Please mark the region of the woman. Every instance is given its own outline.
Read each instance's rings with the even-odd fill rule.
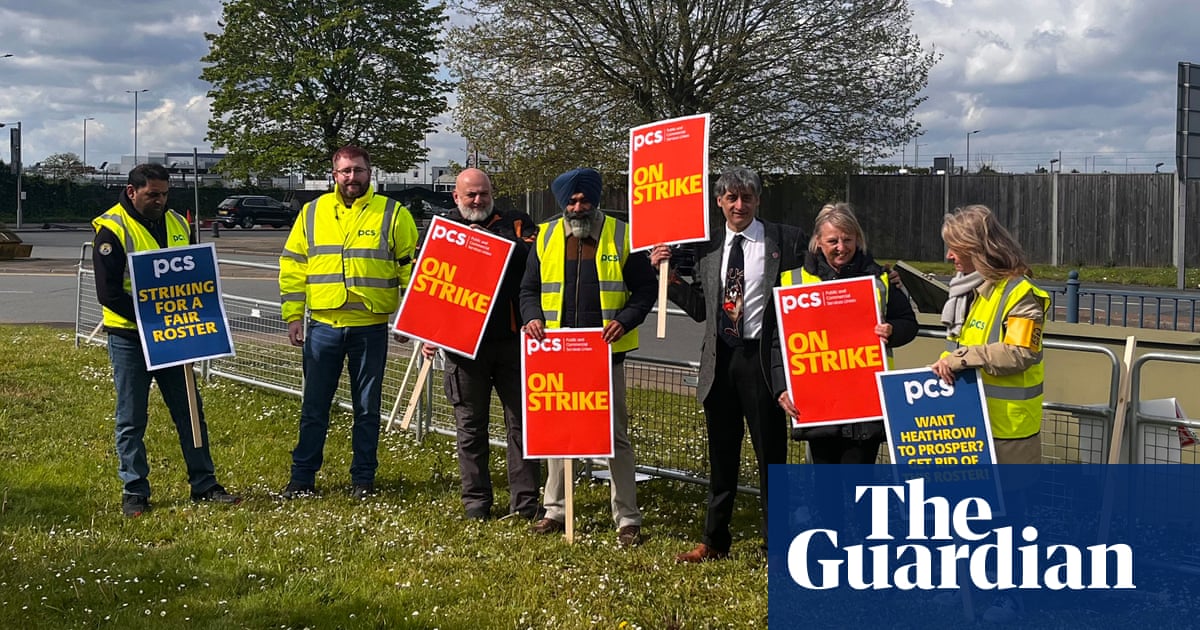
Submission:
[[[956,371],[981,369],[997,463],[1041,463],[1040,433],[1043,380],[1042,332],[1050,296],[1030,281],[1031,269],[1025,261],[1022,248],[985,205],[971,205],[956,210],[945,217],[941,235],[947,246],[947,259],[953,262],[964,286],[978,282],[972,297],[968,292],[956,299],[972,298],[969,307],[948,304],[943,316],[950,333],[948,340],[953,347],[931,366],[932,370],[948,384],[954,381]]]
[[[918,324],[907,295],[896,287],[890,285],[887,270],[876,262],[867,251],[866,239],[850,205],[844,202],[824,206],[817,217],[803,267],[781,274],[781,286],[867,276],[875,277],[881,305],[885,305],[884,323],[875,325],[874,331],[889,349],[907,344],[916,336]],[[808,457],[814,463],[874,464],[885,435],[881,420],[860,423],[792,429],[792,439],[808,441]],[[786,383],[780,359],[776,372],[777,390],[784,390],[779,397],[780,404],[790,416],[796,417],[798,412],[781,383]]]

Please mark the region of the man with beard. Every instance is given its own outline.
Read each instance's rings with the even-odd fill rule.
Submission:
[[[624,356],[638,347],[637,327],[642,323],[656,301],[656,276],[645,253],[631,253],[627,224],[600,212],[601,174],[587,167],[560,174],[551,187],[557,202],[564,210],[563,216],[543,224],[530,254],[521,286],[521,311],[527,334],[540,341],[546,328],[603,328],[603,339],[612,346],[613,377],[614,456],[608,463],[611,476],[611,505],[621,547],[641,544],[642,515],[637,507],[633,450],[628,435]],[[538,535],[565,531],[564,465],[562,459],[550,459],[544,497],[545,516],[529,528]]]
[[[448,401],[453,405],[457,431],[457,449],[462,488],[461,498],[468,519],[485,520],[490,518],[494,497],[489,468],[489,415],[491,392],[493,387],[502,405],[506,439],[506,461],[510,495],[508,513],[532,520],[538,515],[537,493],[540,480],[540,461],[523,458],[521,358],[519,342],[519,289],[529,250],[537,233],[537,225],[523,211],[495,211],[491,180],[481,169],[469,168],[458,174],[453,196],[458,209],[446,217],[475,229],[485,230],[513,242],[514,247],[483,333],[482,341],[474,359],[447,351],[444,388]],[[421,349],[426,359],[432,358],[437,348],[427,344]]]
[[[348,362],[354,419],[352,429],[351,496],[361,500],[374,493],[380,425],[381,389],[389,336],[388,324],[399,303],[399,291],[411,278],[412,260],[418,236],[414,222],[406,207],[373,191],[369,155],[362,148],[350,145],[338,149],[332,158],[335,190],[305,205],[297,217],[280,258],[281,317],[288,323],[288,340],[294,346],[303,347],[304,384],[298,443],[293,451],[290,481],[280,495],[287,500],[316,493],[315,478],[322,464],[331,407],[344,364]],[[304,326],[306,306],[311,315],[307,335]]]
[[[93,259],[97,298],[102,308],[117,401],[115,429],[116,447],[119,460],[118,474],[123,483],[122,511],[125,517],[136,517],[150,509],[149,466],[144,439],[148,421],[148,399],[151,380],[156,381],[179,437],[193,500],[236,505],[241,499],[228,493],[216,480],[209,445],[206,422],[198,391],[196,398],[202,445],[196,448],[191,435],[191,426],[185,365],[147,371],[139,336],[127,262],[127,253],[186,245],[190,242],[190,229],[184,218],[166,207],[170,176],[162,165],[144,163],[131,170],[119,203],[92,221],[95,232]]]

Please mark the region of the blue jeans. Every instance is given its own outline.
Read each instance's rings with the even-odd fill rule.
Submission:
[[[151,378],[156,381],[176,428],[187,471],[192,494],[196,495],[207,491],[217,484],[209,448],[207,428],[198,391],[197,398],[202,444],[200,448],[194,447],[191,425],[184,367],[178,366],[152,371],[146,369],[140,343],[115,335],[108,335],[108,349],[113,371],[117,402],[115,431],[116,449],[119,460],[118,474],[124,485],[124,494],[150,497],[151,491],[148,476],[150,471],[144,440],[148,419],[148,401]]]
[[[292,453],[291,482],[312,486],[323,462],[323,452],[330,421],[330,411],[344,364],[348,362],[353,410],[351,480],[353,484],[373,484],[378,463],[377,456],[380,427],[381,386],[384,372],[389,334],[387,324],[337,328],[313,321],[306,335],[303,360],[304,384],[298,443]]]

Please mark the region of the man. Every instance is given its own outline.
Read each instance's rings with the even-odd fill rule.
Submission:
[[[494,496],[488,463],[490,446],[488,429],[491,389],[495,389],[502,406],[506,438],[506,457],[510,496],[508,513],[532,520],[538,513],[537,495],[540,478],[540,461],[523,458],[521,358],[518,330],[520,325],[519,298],[520,285],[530,247],[537,233],[537,225],[522,211],[494,211],[491,179],[480,169],[468,168],[457,175],[453,196],[458,210],[446,217],[479,230],[485,230],[513,242],[514,246],[475,359],[447,352],[444,382],[445,393],[454,410],[457,432],[457,448],[462,489],[461,497],[468,519],[485,520],[490,519]],[[427,359],[431,359],[437,348],[427,345],[421,350]]]
[[[564,210],[563,216],[541,225],[535,248],[531,251],[521,286],[521,311],[527,334],[540,341],[546,328],[603,328],[603,339],[612,346],[613,374],[614,457],[609,460],[611,479],[611,507],[618,530],[618,543],[625,547],[642,543],[642,516],[637,506],[633,450],[629,439],[623,359],[628,352],[638,349],[637,328],[644,320],[656,300],[656,279],[645,255],[631,253],[627,224],[603,214],[599,209],[602,180],[598,172],[588,167],[565,172],[552,182],[553,195]],[[547,514],[529,529],[536,534],[548,534],[565,531],[564,465],[561,459],[551,459],[543,502]]]
[[[192,435],[185,365],[150,371],[146,367],[138,333],[127,260],[128,253],[190,244],[190,228],[184,218],[166,207],[170,176],[162,165],[145,163],[131,170],[119,202],[92,222],[95,233],[93,255],[97,299],[102,307],[104,328],[108,334],[108,349],[112,367],[117,400],[115,432],[119,477],[124,484],[122,510],[125,517],[137,517],[150,509],[149,467],[144,439],[148,421],[148,402],[151,380],[156,381],[177,431],[187,471],[192,501],[237,504],[241,499],[229,493],[217,482],[209,449],[207,427],[198,391],[196,395],[202,445],[196,448]]]
[[[738,167],[725,170],[715,184],[716,200],[726,220],[722,229],[700,248],[694,282],[689,283],[674,275],[667,295],[696,321],[706,321],[706,336],[702,352],[697,395],[705,411],[711,483],[708,492],[703,541],[692,550],[676,555],[677,562],[698,562],[727,558],[731,547],[730,525],[737,490],[742,443],[747,427],[758,464],[764,547],[767,539],[768,464],[786,463],[787,421],[771,383],[772,363],[771,345],[777,335],[772,294],[782,271],[801,266],[806,242],[798,229],[756,219],[762,184],[756,172]],[[655,267],[670,257],[670,249],[661,245],[654,248],[650,257]]]
[[[412,270],[412,259],[417,240],[417,229],[407,209],[395,201],[375,193],[370,183],[371,171],[369,155],[360,147],[349,145],[338,150],[332,158],[335,190],[305,205],[297,217],[280,258],[280,286],[283,318],[288,324],[288,339],[293,346],[303,346],[304,387],[298,441],[292,453],[291,479],[280,495],[287,500],[316,493],[315,477],[321,467],[332,403],[345,362],[349,367],[354,418],[352,429],[351,496],[362,500],[374,493],[380,425],[381,388],[387,351],[389,320],[398,307],[400,287],[407,286]],[[304,314],[307,306],[312,321],[306,336],[304,328]]]

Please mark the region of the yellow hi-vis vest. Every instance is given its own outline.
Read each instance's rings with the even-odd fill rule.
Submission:
[[[1029,437],[1039,432],[1041,427],[1044,378],[1042,351],[1039,340],[1037,351],[1038,362],[1023,372],[1006,376],[993,376],[983,371],[982,379],[993,436],[1000,439],[1016,439]],[[1023,277],[1015,280],[1010,278],[996,283],[988,295],[976,295],[965,321],[958,342],[960,346],[983,345],[1002,342],[1008,312],[1026,295],[1032,292],[1041,302],[1044,310],[1049,303],[1049,295]]]
[[[345,234],[331,206],[337,202],[336,192],[324,195],[304,206],[300,216],[305,235],[303,252],[296,248],[297,242],[291,238],[280,256],[280,275],[282,314],[286,322],[303,316],[305,304],[313,311],[339,310],[363,312],[364,322],[393,314],[399,306],[399,288],[408,284],[412,270],[411,255],[416,243],[416,228],[406,209],[396,201],[371,192],[371,197],[361,208]],[[399,261],[395,251],[408,252]]]
[[[818,276],[810,273],[802,267],[786,271],[781,273],[779,286],[786,287],[796,284],[795,279],[796,272],[799,272],[799,284],[815,284],[824,281]],[[886,272],[877,277],[872,277],[880,311],[881,318],[885,317],[889,292],[888,276]],[[885,346],[885,369],[893,369],[893,353],[890,347]]]
[[[600,286],[600,300],[603,324],[607,325],[626,304],[629,294],[623,279],[623,267],[629,255],[630,247],[627,224],[606,215],[598,243],[595,262]],[[536,243],[541,275],[541,303],[546,328],[560,328],[564,301],[566,252],[565,247],[567,230],[563,225],[564,219],[560,217],[543,225]],[[627,332],[611,348],[614,353],[632,351],[638,349],[638,332],[636,328]]]
[[[92,226],[97,233],[101,228],[108,228],[122,242],[127,254],[136,252],[160,249],[159,244],[146,228],[128,213],[119,202],[103,214],[93,219]],[[168,247],[187,246],[190,242],[190,228],[185,219],[173,210],[167,210],[163,216],[167,229]],[[136,322],[129,320],[106,307],[102,307],[103,323],[105,327],[137,330]],[[123,285],[125,292],[131,294],[132,288],[128,265],[124,272]]]

